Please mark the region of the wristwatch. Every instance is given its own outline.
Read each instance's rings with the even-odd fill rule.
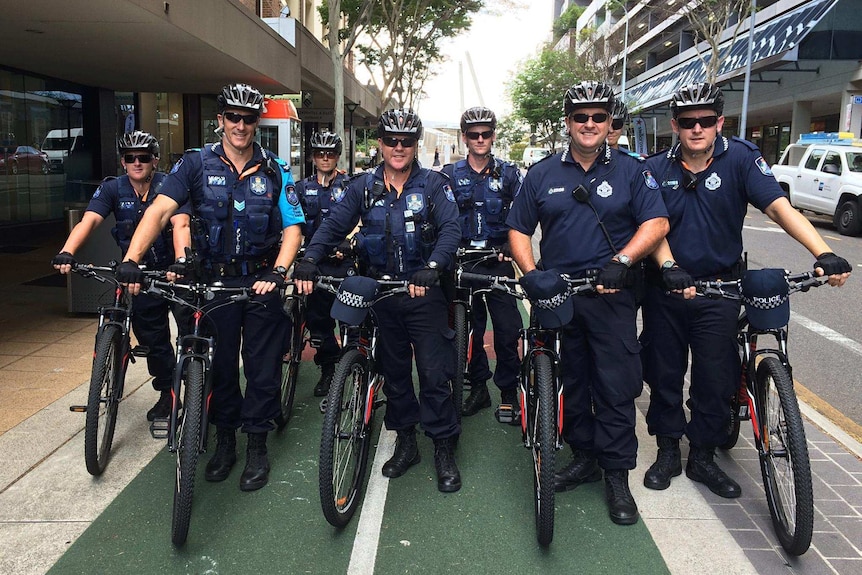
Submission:
[[[286,278],[288,270],[283,266],[278,266],[273,269],[273,273],[277,273],[280,275],[284,278]]]
[[[629,267],[632,265],[632,261],[630,257],[622,253],[618,253],[613,258],[627,267]]]
[[[187,258],[185,257],[178,257],[175,262],[175,263],[180,264],[186,264],[187,262]]]
[[[676,266],[677,265],[675,261],[671,260],[666,260],[666,261],[662,263],[661,268],[663,270],[668,270]]]
[[[438,266],[438,263],[435,261],[429,261],[427,264],[427,268],[434,270],[436,270]]]

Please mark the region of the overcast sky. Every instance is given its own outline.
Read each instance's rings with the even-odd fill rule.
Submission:
[[[491,108],[499,117],[507,115],[512,109],[506,93],[506,86],[513,76],[519,63],[536,55],[542,44],[550,40],[553,17],[553,0],[519,0],[519,7],[497,15],[481,14],[476,16],[470,30],[461,36],[448,42],[442,50],[448,59],[438,65],[439,73],[425,84],[426,99],[421,100],[417,110],[423,121],[458,123],[462,111],[459,82],[459,62],[463,62],[464,108],[481,105],[465,54],[468,50],[478,79],[485,106]]]

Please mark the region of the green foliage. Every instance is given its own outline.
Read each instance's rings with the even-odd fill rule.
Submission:
[[[513,114],[512,114],[498,120],[496,131],[496,138],[498,142],[504,145],[512,146],[524,142],[529,132],[529,128],[525,125],[521,119]]]
[[[553,31],[554,43],[561,38],[571,29],[576,29],[577,21],[585,9],[585,8],[572,3],[553,23]]]
[[[555,147],[560,135],[564,113],[564,99],[565,93],[571,85],[584,79],[593,79],[585,73],[583,62],[572,53],[557,51],[546,47],[537,57],[526,62],[509,85],[509,91],[513,106],[513,114],[535,129],[538,136],[547,142],[549,147]]]
[[[523,152],[529,144],[526,142],[520,142],[511,145],[509,154],[510,160],[519,164],[520,166],[523,155]]]

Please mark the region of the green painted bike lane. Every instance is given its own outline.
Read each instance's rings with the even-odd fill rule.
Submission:
[[[348,572],[361,508],[348,527],[340,531],[326,522],[320,509],[317,472],[321,413],[311,392],[318,372],[306,364],[301,371],[294,416],[284,432],[270,434],[269,449],[272,470],[268,486],[253,493],[241,493],[238,484],[244,460],[244,436],[240,441],[240,460],[225,483],[207,483],[202,477],[207,455],[201,457],[188,541],[178,549],[169,542],[175,457],[163,449],[113,501],[50,570],[50,574],[105,573],[237,573],[331,574]],[[614,525],[607,516],[602,481],[556,495],[555,541],[545,550],[536,543],[532,494],[532,464],[530,452],[522,446],[519,428],[497,424],[492,409],[487,409],[465,420],[457,455],[464,485],[457,494],[437,492],[431,440],[420,438],[421,462],[401,478],[390,480],[375,559],[374,575],[417,573],[475,574],[508,572],[603,573],[665,574],[669,572],[644,523],[626,527]],[[375,447],[385,406],[376,412]],[[568,449],[558,452],[558,467],[568,458]],[[369,473],[376,451],[373,447],[369,459]]]

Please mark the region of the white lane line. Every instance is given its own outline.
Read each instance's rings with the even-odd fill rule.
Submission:
[[[373,573],[375,565],[380,532],[388,490],[389,480],[382,475],[382,466],[394,453],[396,432],[382,428],[373,464],[369,472],[369,477],[347,573],[349,575],[368,575]]]
[[[795,312],[791,311],[791,319],[808,329],[814,333],[842,346],[856,354],[862,357],[862,346],[858,342],[839,333],[823,325]]]

